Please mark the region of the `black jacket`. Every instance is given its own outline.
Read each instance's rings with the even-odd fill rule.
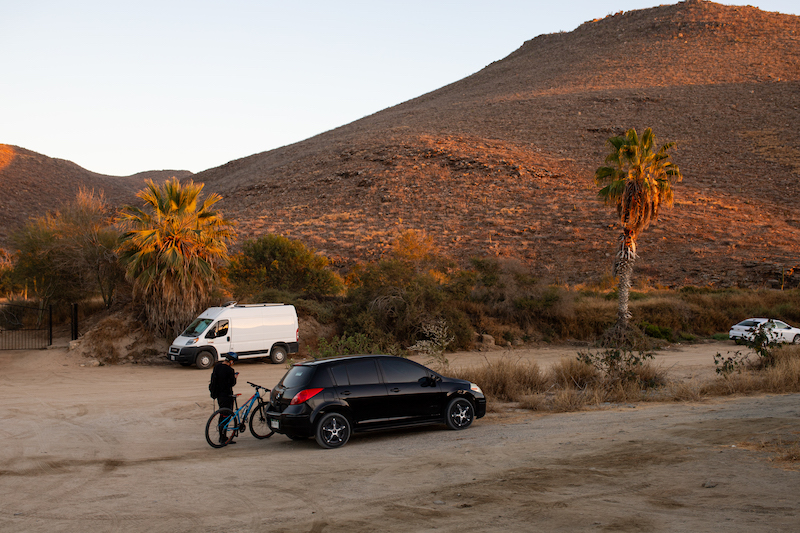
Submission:
[[[233,388],[236,383],[236,374],[233,368],[227,364],[221,362],[216,364],[212,372],[212,377],[211,379],[215,386],[217,392],[218,398],[224,398],[233,396]]]

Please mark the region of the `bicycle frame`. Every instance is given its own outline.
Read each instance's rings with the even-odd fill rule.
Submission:
[[[255,393],[240,407],[238,407],[238,397],[241,396],[241,393],[234,395],[234,415],[222,421],[227,431],[232,431],[235,439],[240,431],[244,431],[245,425],[249,419],[250,414],[253,407],[262,397],[259,390],[263,388],[250,382],[246,382],[255,388]],[[231,420],[235,423],[235,427],[230,427]],[[263,389],[268,392],[270,389]]]

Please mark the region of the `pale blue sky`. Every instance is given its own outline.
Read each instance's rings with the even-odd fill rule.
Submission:
[[[92,171],[122,176],[146,170],[183,169],[198,172],[243,157],[300,141],[457,81],[504,57],[537,35],[575,29],[583,22],[617,12],[656,6],[656,0],[575,0],[571,2],[546,0],[372,1],[301,1],[109,0],[0,0],[0,143],[14,144],[49,156],[71,160]],[[753,0],[724,4],[751,4],[766,10],[800,15],[799,0]]]

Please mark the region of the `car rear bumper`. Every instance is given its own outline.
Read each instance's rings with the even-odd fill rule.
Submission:
[[[274,432],[290,436],[295,437],[311,437],[314,433],[309,414],[290,414],[273,411],[267,411],[267,417],[269,426]]]

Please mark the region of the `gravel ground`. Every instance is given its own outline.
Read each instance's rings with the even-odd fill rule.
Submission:
[[[207,446],[202,432],[213,405],[207,394],[208,372],[172,366],[81,366],[86,361],[65,349],[24,352],[1,352],[0,401],[4,423],[0,432],[0,531],[310,531],[319,532],[508,530],[513,531],[797,531],[800,474],[761,448],[759,444],[800,435],[800,395],[770,395],[708,400],[696,403],[613,405],[604,409],[564,414],[539,414],[507,408],[490,414],[462,433],[438,427],[357,435],[341,450],[321,450],[313,440],[298,443],[278,435],[261,442],[246,434],[233,446],[217,450]],[[722,347],[712,344],[660,352],[658,358],[675,374],[692,375]],[[451,363],[477,364],[485,358],[512,356],[539,360],[542,364],[574,353],[574,347],[453,355]],[[282,366],[242,362],[238,392],[247,393],[246,379],[272,388],[285,370]]]

